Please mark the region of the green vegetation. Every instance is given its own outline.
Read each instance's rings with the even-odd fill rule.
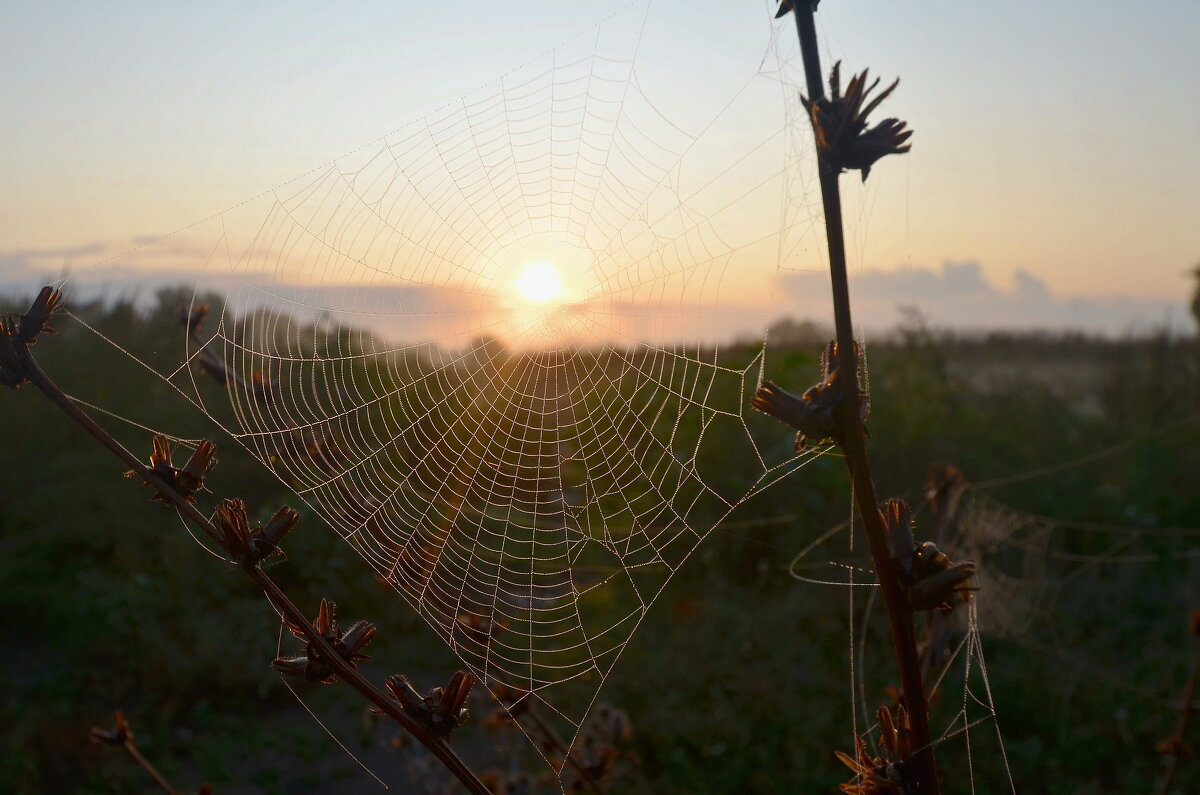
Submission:
[[[1196,535],[1142,531],[1200,527],[1200,348],[1195,341],[1164,337],[1114,342],[1067,336],[1003,335],[969,337],[933,334],[915,317],[890,339],[869,345],[872,452],[880,492],[919,502],[929,466],[952,461],[993,499],[1019,512],[1061,519],[1048,548],[1049,577],[1070,578],[1022,636],[1004,639],[983,633],[994,696],[1017,790],[1055,793],[1149,791],[1161,770],[1154,744],[1169,733],[1190,657],[1186,614],[1200,605]],[[143,774],[121,756],[86,743],[87,729],[124,709],[145,752],[182,788],[211,780],[218,792],[377,788],[298,706],[267,665],[277,650],[277,620],[255,591],[198,548],[177,519],[121,474],[116,462],[30,389],[0,395],[6,467],[0,490],[0,598],[12,626],[0,645],[4,681],[0,711],[8,739],[0,753],[0,788],[24,793],[144,791]],[[852,749],[846,591],[797,582],[787,572],[795,553],[848,515],[842,462],[825,456],[744,506],[684,565],[632,642],[600,697],[627,710],[635,728],[615,791],[682,793],[829,791],[847,777],[832,751]],[[181,438],[213,437],[221,462],[209,482],[218,496],[243,496],[258,519],[297,498],[172,389],[96,335],[63,316],[34,353],[68,394]],[[314,606],[323,594],[337,599],[346,618],[369,617],[382,629],[367,667],[376,680],[400,669],[427,686],[457,665],[440,641],[322,522],[306,510],[299,530],[288,539],[289,560],[271,570],[299,604]],[[153,367],[176,360],[178,294],[163,294],[156,309],[140,314],[129,302],[73,308],[73,312]],[[346,688],[320,688],[305,695],[345,743],[357,751],[390,784],[411,774],[412,765],[361,724],[362,702]],[[822,333],[793,326],[773,334],[767,370],[774,381],[800,391],[815,380]],[[867,629],[867,708],[884,701],[892,672],[884,633]],[[977,790],[1004,791],[1003,764],[986,726],[971,738]],[[700,467],[718,490],[745,488],[727,445],[703,445]],[[455,741],[467,760],[486,767],[496,740],[473,719]],[[955,739],[939,754],[947,793],[966,791],[965,748]],[[97,414],[130,449],[148,451],[150,432]],[[964,689],[951,676],[934,708],[934,726],[945,725]],[[1200,763],[1192,760],[1175,781],[1180,792],[1200,786]],[[226,412],[219,386],[201,383],[211,411]],[[757,351],[744,346],[727,353],[748,362]],[[26,299],[5,299],[3,309],[24,307]],[[778,425],[779,444],[791,445],[791,434]]]

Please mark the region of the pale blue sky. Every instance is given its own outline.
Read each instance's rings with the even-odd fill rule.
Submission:
[[[521,1],[478,4],[285,2],[271,3],[8,3],[0,30],[0,105],[7,109],[0,130],[0,247],[11,264],[32,250],[128,247],[135,238],[169,232],[312,169],[490,81],[613,12],[640,22],[645,3]],[[907,119],[916,131],[912,155],[880,164],[864,192],[845,179],[853,266],[860,270],[939,269],[945,261],[978,261],[988,282],[1005,290],[1018,270],[1036,274],[1056,296],[1116,297],[1181,302],[1190,286],[1184,272],[1200,258],[1200,47],[1200,4],[1178,0],[1147,2],[958,3],[824,0],[817,16],[827,55],[903,82],[886,109]],[[653,1],[637,62],[665,106],[701,118],[755,71],[774,23],[766,3]],[[779,214],[777,193],[760,211]],[[77,254],[73,266],[88,266],[88,254]]]

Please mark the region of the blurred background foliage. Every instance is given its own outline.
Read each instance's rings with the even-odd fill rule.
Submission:
[[[1187,612],[1200,606],[1198,535],[1169,531],[1200,527],[1200,350],[1195,339],[1166,335],[1111,341],[1061,334],[956,335],[931,331],[914,311],[901,329],[869,345],[871,452],[881,495],[901,495],[918,505],[930,466],[952,462],[990,498],[1016,512],[1073,522],[1055,536],[1055,553],[1077,562],[1048,612],[1022,637],[998,637],[982,627],[990,681],[1017,791],[1057,793],[1149,791],[1164,767],[1154,745],[1171,731],[1195,641],[1187,636]],[[379,787],[308,715],[268,667],[281,642],[275,615],[250,585],[197,547],[180,521],[135,482],[121,479],[122,467],[29,388],[0,395],[6,465],[0,484],[0,602],[11,627],[0,641],[0,708],[6,739],[0,751],[0,789],[21,792],[148,792],[147,779],[121,754],[87,743],[87,730],[122,708],[133,723],[142,749],[183,789],[211,781],[218,792],[379,791]],[[848,516],[848,483],[840,459],[828,454],[742,508],[706,541],[667,588],[600,695],[628,712],[634,731],[623,752],[613,792],[712,793],[830,791],[849,776],[832,751],[852,751],[849,609],[844,590],[802,583],[788,574],[797,551]],[[183,439],[214,438],[220,450],[206,511],[217,496],[242,496],[258,519],[297,499],[279,480],[211,426],[202,413],[144,368],[175,361],[181,340],[175,312],[191,292],[167,290],[147,312],[124,300],[70,307],[75,315],[114,340],[132,341],[128,356],[66,316],[34,353],[68,394],[142,423],[95,415],[129,447],[148,453],[152,428]],[[382,630],[365,667],[375,679],[403,670],[423,689],[444,681],[457,663],[433,634],[320,520],[306,511],[273,573],[301,606],[334,597],[345,620],[370,617]],[[397,791],[442,791],[446,779],[390,731],[367,722],[356,693],[338,686],[301,692],[336,736]],[[798,392],[815,381],[827,330],[790,320],[771,330],[766,375]],[[521,766],[544,788],[544,767],[526,745],[485,728],[483,700],[455,743],[477,768]],[[866,633],[867,709],[885,701],[894,676],[886,639],[872,623]],[[1006,791],[1003,760],[988,727],[971,736],[977,790]],[[956,739],[941,752],[947,793],[969,791],[965,748]],[[739,490],[739,471],[725,459],[698,464]],[[1200,788],[1200,761],[1190,760],[1176,783],[1180,793]],[[947,721],[963,688],[950,680],[934,717]],[[12,295],[0,307],[20,311],[30,299]],[[750,362],[756,349],[734,346],[729,353]],[[205,383],[214,411],[219,410],[220,388]],[[780,445],[791,445],[791,433],[779,425]]]

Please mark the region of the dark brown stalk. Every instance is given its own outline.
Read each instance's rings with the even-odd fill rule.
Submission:
[[[90,739],[94,743],[119,747],[128,753],[139,766],[143,768],[168,795],[183,795],[182,791],[176,790],[161,773],[140,751],[135,743],[133,730],[121,710],[114,713],[114,724],[112,728],[93,727],[89,733]],[[199,791],[202,795],[211,795],[211,787],[205,783]]]
[[[839,410],[843,431],[841,443],[853,491],[885,605],[906,708],[910,720],[916,764],[922,795],[939,795],[939,785],[912,617],[890,550],[869,466],[862,415],[855,389],[845,389]],[[819,174],[828,244],[839,370],[853,379],[858,370],[857,352],[853,334],[838,177],[840,169],[825,160],[818,147]],[[814,2],[799,0],[793,5],[810,102],[824,98],[823,74],[821,70],[814,19]]]
[[[338,653],[269,576],[258,567],[239,566],[258,586],[277,609],[292,623],[301,628],[308,640],[320,650],[323,661],[327,662],[341,678],[398,723],[441,761],[468,790],[477,795],[490,795],[489,790],[455,753],[444,740],[434,737],[402,709],[398,703],[376,687]],[[73,403],[41,369],[26,347],[20,347],[17,353],[23,373],[31,383],[90,435],[134,470],[138,475],[158,489],[184,516],[209,537],[220,543],[222,535],[206,516],[162,479],[157,477],[146,465]]]

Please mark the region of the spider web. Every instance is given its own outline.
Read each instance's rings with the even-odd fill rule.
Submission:
[[[777,267],[811,234],[812,208],[797,210],[794,101],[780,114],[776,92],[796,93],[781,74],[754,67],[733,94],[714,100],[674,94],[651,81],[659,72],[644,63],[645,16],[626,10],[488,85],[306,175],[125,255],[123,262],[167,262],[185,252],[203,252],[200,285],[219,291],[196,299],[180,314],[185,331],[177,366],[162,374],[299,495],[419,614],[488,688],[511,688],[546,706],[575,739],[601,685],[658,595],[700,542],[740,504],[807,463],[771,420],[746,416],[749,399],[760,380],[765,346],[717,344],[738,323],[762,329]],[[512,286],[524,267],[550,262],[565,285],[562,299],[541,305],[523,299]],[[777,109],[762,117],[764,93]]]
[[[719,97],[672,85],[645,33],[650,10],[626,9],[490,84],[287,183],[103,264],[157,266],[200,258],[197,295],[182,314],[185,327],[175,365],[159,372],[310,505],[437,634],[488,689],[536,701],[574,747],[603,683],[662,590],[701,542],[743,503],[792,474],[817,454],[796,455],[777,423],[747,413],[749,400],[767,368],[761,332],[752,344],[719,344],[732,328],[765,330],[777,275],[823,267],[811,132],[799,97],[802,80],[791,26],[770,23],[766,49],[731,92]],[[948,552],[980,561],[980,588],[934,678],[942,688],[961,687],[956,710],[935,729],[935,744],[963,741],[974,787],[974,747],[994,742],[992,757],[1007,767],[983,651],[983,631],[1019,638],[1048,613],[1055,583],[1040,569],[1052,527],[972,494]],[[839,555],[824,583],[849,587],[849,674],[855,734],[870,737],[865,661],[875,589],[859,558]],[[551,262],[565,285],[562,298],[541,305],[522,299],[514,284],[526,266]],[[565,787],[572,770],[549,758]]]

